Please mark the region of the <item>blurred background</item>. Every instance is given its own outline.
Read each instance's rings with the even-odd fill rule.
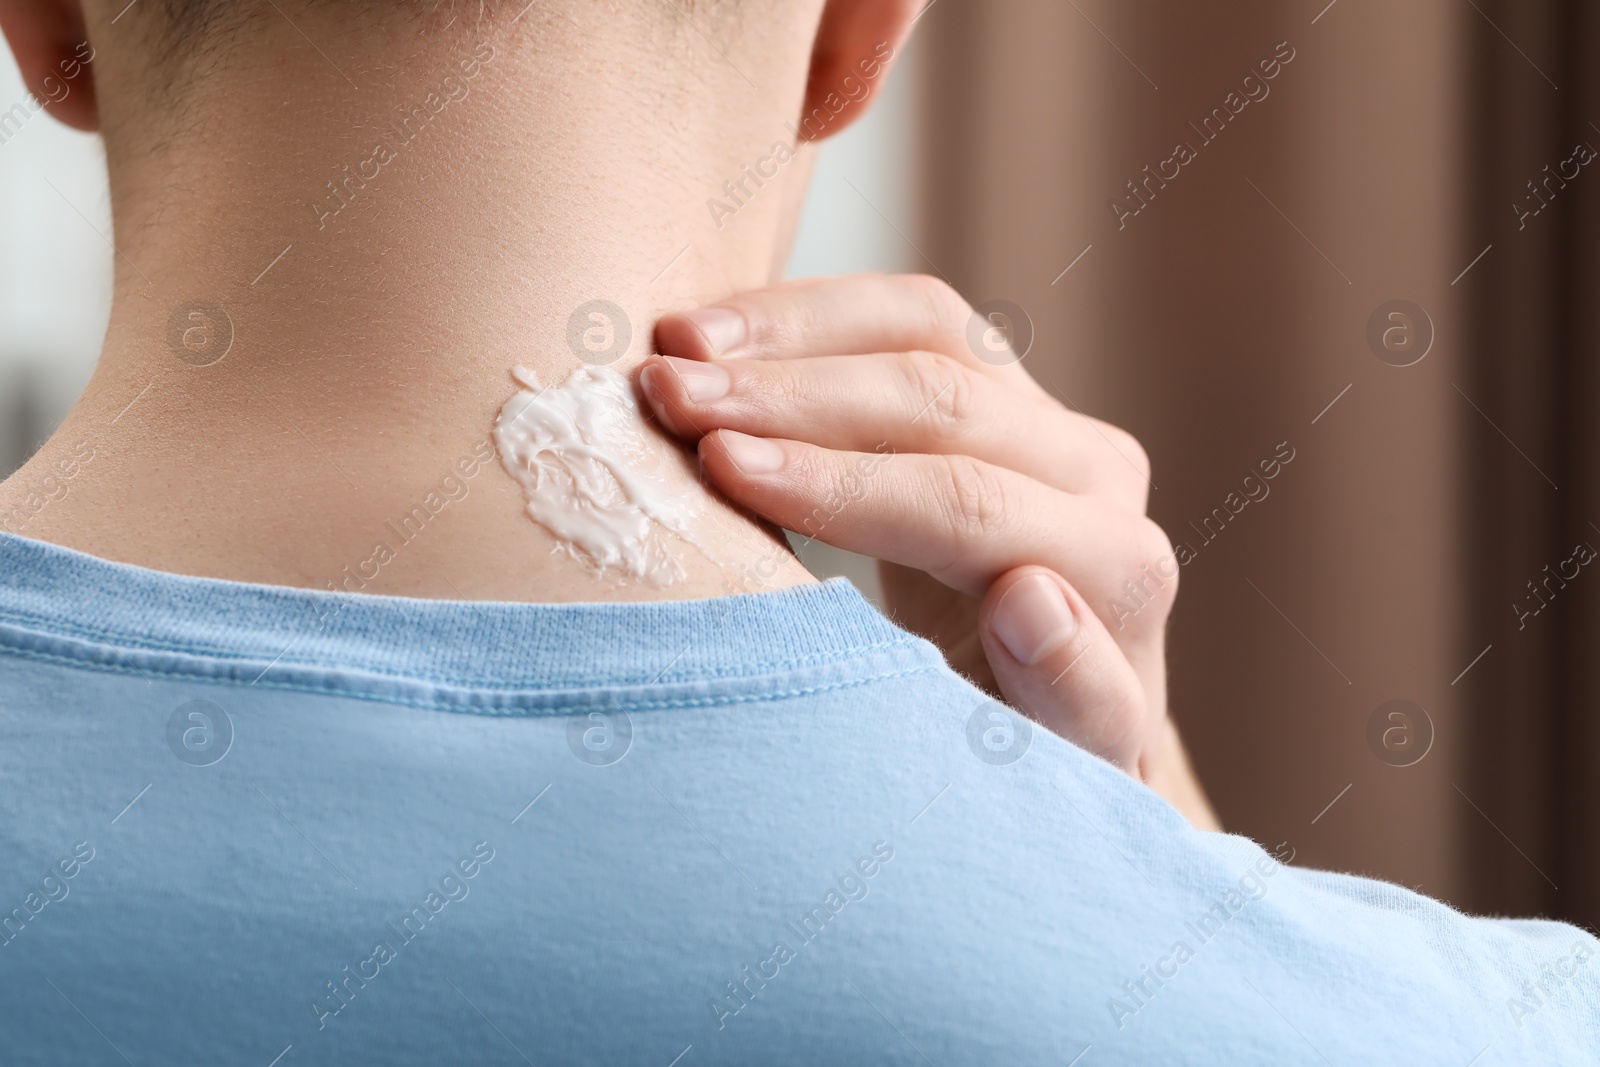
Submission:
[[[1599,12],[1577,0],[1246,0],[1192,6],[1141,0],[933,0],[875,110],[823,151],[791,274],[915,270],[946,277],[974,303],[1003,298],[1023,308],[1036,334],[1025,365],[1068,404],[1133,430],[1153,458],[1152,514],[1189,553],[1171,631],[1172,707],[1225,824],[1270,846],[1287,841],[1300,863],[1380,875],[1474,911],[1554,916],[1600,926],[1600,663],[1600,581],[1585,564],[1600,543],[1599,201],[1589,163],[1600,145]],[[30,112],[9,57],[0,61],[0,472],[12,470],[46,434],[87,379],[106,320],[112,250],[99,142]],[[805,544],[808,563],[876,587],[865,562]],[[1272,480],[1244,481],[1276,458]]]

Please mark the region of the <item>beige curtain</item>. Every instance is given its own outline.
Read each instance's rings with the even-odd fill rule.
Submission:
[[[1594,775],[1600,755],[1600,674],[1594,653],[1600,634],[1600,580],[1583,561],[1600,545],[1600,459],[1597,301],[1600,291],[1600,183],[1600,83],[1593,58],[1600,40],[1600,12],[1579,1],[1502,2],[1485,5],[1468,55],[1473,76],[1461,103],[1472,133],[1462,172],[1474,209],[1464,219],[1467,249],[1491,248],[1463,286],[1468,308],[1472,388],[1484,411],[1472,418],[1465,459],[1472,489],[1463,518],[1471,550],[1470,587],[1486,609],[1469,619],[1475,642],[1494,644],[1465,707],[1475,797],[1495,816],[1500,838],[1486,838],[1467,856],[1469,880],[1484,907],[1544,911],[1595,926],[1600,916],[1600,792]]]
[[[1558,776],[1559,762],[1593,754],[1593,694],[1553,680],[1551,657],[1581,658],[1575,619],[1550,618],[1542,636],[1516,642],[1511,599],[1578,529],[1549,530],[1555,494],[1517,449],[1555,477],[1554,408],[1595,373],[1551,354],[1563,332],[1550,306],[1552,251],[1530,241],[1515,257],[1502,248],[1515,224],[1508,197],[1556,156],[1557,98],[1572,102],[1577,84],[1554,91],[1470,3],[1267,0],[1182,5],[1139,0],[939,0],[922,19],[924,253],[973,300],[1008,298],[1029,312],[1038,333],[1028,366],[1070,404],[1128,427],[1146,443],[1155,465],[1151,510],[1175,540],[1192,548],[1171,633],[1173,708],[1227,825],[1270,844],[1291,843],[1300,863],[1376,874],[1472,908],[1577,912],[1549,883],[1571,875],[1577,806],[1600,804],[1586,777]],[[1514,5],[1477,3],[1541,65],[1561,66],[1563,11],[1544,0]],[[1578,213],[1551,214],[1542,241],[1572,242]],[[1245,478],[1286,449],[1293,454],[1270,482]],[[1582,892],[1594,899],[1595,849],[1588,848]],[[1581,491],[1576,473],[1560,490],[1570,505]],[[1560,397],[1549,373],[1567,367]]]

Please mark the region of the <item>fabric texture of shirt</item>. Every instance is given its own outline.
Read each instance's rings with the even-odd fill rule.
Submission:
[[[320,1064],[871,1064],[1330,1063],[1600,1063],[1600,966],[1592,936],[1557,922],[1474,919],[1398,886],[1293,866],[1292,845],[1196,831],[1143,785],[990,700],[951,671],[934,647],[891,624],[843,580],[771,593],[672,603],[547,605],[437,602],[265,587],[162,574],[0,535],[0,1064]]]

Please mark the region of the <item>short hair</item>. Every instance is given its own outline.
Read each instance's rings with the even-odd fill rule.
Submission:
[[[532,5],[528,0],[266,0],[141,0],[130,6],[123,0],[101,0],[107,11],[119,11],[116,18],[142,22],[148,39],[158,90],[179,87],[196,63],[202,63],[239,42],[258,21],[282,17],[295,24],[300,14],[319,9],[373,22],[406,17],[421,27],[468,32],[505,14],[517,18]],[[690,15],[710,15],[722,8],[733,8],[736,0],[628,0],[674,26]]]
[[[269,0],[265,3],[248,0],[142,0],[129,10],[125,0],[104,0],[110,9],[126,13],[118,19],[142,21],[157,79],[169,89],[186,80],[183,75],[191,63],[213,57],[262,21],[281,17],[295,23],[301,13],[320,8],[383,19],[402,16],[421,17],[433,12],[452,13],[458,9],[471,10],[473,19],[486,17],[491,9],[504,6],[505,0]]]

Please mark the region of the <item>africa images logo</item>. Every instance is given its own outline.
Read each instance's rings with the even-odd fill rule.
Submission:
[[[997,700],[988,700],[975,708],[967,720],[966,737],[969,748],[978,759],[993,766],[1008,766],[1021,760],[1031,745],[1032,725],[1029,720]]]
[[[195,767],[208,767],[220,761],[230,752],[234,737],[232,720],[224,709],[211,701],[196,699],[187,702],[174,710],[168,720],[166,735],[169,748],[180,761]]]

